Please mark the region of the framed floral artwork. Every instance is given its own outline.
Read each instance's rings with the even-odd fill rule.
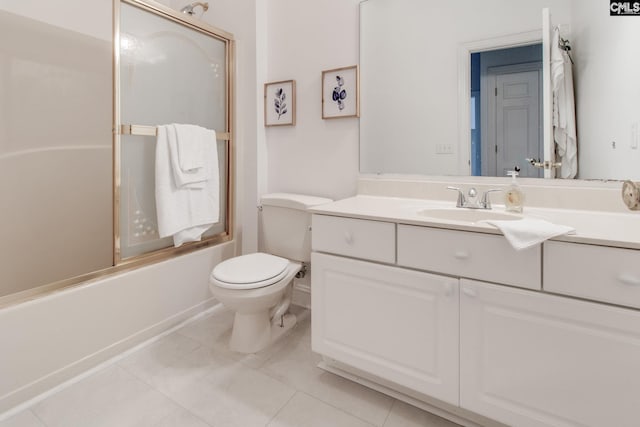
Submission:
[[[265,126],[290,126],[295,125],[296,112],[295,84],[295,80],[282,81],[267,83],[264,86],[264,118]]]
[[[359,117],[359,69],[357,65],[322,71],[322,119],[353,117]]]

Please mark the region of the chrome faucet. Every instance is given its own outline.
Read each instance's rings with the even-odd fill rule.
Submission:
[[[500,189],[490,189],[484,192],[479,202],[478,199],[478,194],[476,189],[473,186],[469,189],[466,197],[464,193],[460,188],[450,186],[446,189],[454,190],[458,191],[458,196],[457,200],[456,207],[460,208],[479,209],[492,209],[489,193],[497,191],[503,191]]]

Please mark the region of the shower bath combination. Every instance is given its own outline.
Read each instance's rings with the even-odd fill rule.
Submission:
[[[180,12],[193,16],[195,13],[194,9],[198,6],[202,7],[203,10],[202,13],[206,12],[208,10],[209,6],[208,2],[195,2],[183,7],[180,11]]]

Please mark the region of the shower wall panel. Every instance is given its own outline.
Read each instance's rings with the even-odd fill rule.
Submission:
[[[111,122],[112,100],[111,41],[0,10],[0,200],[0,297],[112,266],[112,126]],[[109,21],[111,16],[100,18]]]

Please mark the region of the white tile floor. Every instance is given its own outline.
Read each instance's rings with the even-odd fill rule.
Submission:
[[[419,427],[455,427],[455,424],[317,368],[319,357],[310,350],[310,316],[307,310],[297,309],[298,324],[289,334],[267,349],[254,355],[241,355],[228,350],[227,345],[233,318],[228,310],[218,309],[208,316],[197,320],[78,381],[12,417],[0,422],[0,427],[208,427]]]

